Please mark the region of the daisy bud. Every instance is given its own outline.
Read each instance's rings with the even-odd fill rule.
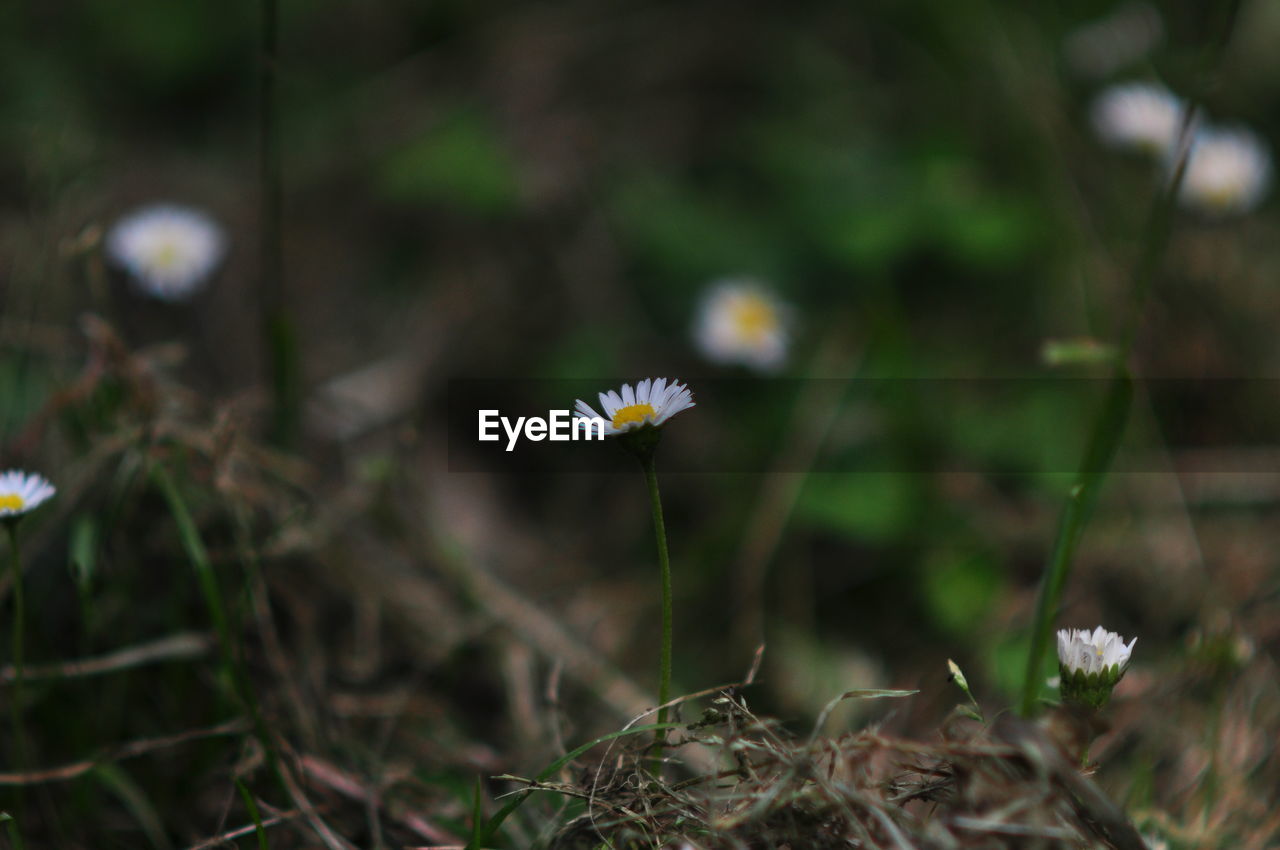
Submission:
[[[1057,632],[1061,695],[1064,702],[1082,705],[1098,710],[1106,704],[1116,683],[1121,679],[1128,665],[1136,637],[1126,645],[1122,637],[1099,626],[1092,633],[1087,630],[1061,630]]]

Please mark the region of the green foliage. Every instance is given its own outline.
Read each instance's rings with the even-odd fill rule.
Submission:
[[[728,274],[749,273],[773,276],[784,268],[785,243],[781,241],[767,210],[746,198],[736,198],[732,192],[674,181],[655,173],[637,173],[618,181],[613,190],[611,210],[630,248],[653,270],[672,282],[703,281]]]
[[[1017,633],[998,636],[994,643],[988,649],[986,659],[987,673],[994,681],[1001,694],[1008,698],[1016,694],[1024,687],[1028,650],[1030,646],[1029,633]],[[1046,652],[1042,661],[1044,670],[1050,670],[1056,658],[1056,652]],[[1041,688],[1037,690],[1037,697],[1044,696],[1046,685],[1041,681]]]
[[[970,637],[979,629],[997,601],[1004,584],[1004,575],[996,563],[982,553],[957,553],[937,552],[925,565],[921,578],[921,590],[932,621],[944,630],[958,637]]]
[[[912,475],[883,472],[816,475],[807,481],[796,507],[798,517],[812,526],[836,532],[853,540],[874,543],[886,543],[908,533],[918,501],[917,482]]]
[[[89,515],[82,515],[73,522],[68,549],[68,561],[74,579],[79,587],[87,591],[93,580],[97,561],[98,529],[96,518]]]
[[[463,109],[444,117],[424,132],[390,154],[377,165],[376,190],[386,199],[401,203],[414,203],[441,206],[480,216],[492,216],[511,212],[519,207],[519,195],[516,167],[504,143],[490,122],[474,111]]]
[[[123,4],[105,0],[90,0],[82,5],[82,26],[94,36],[92,42],[102,55],[127,72],[131,83],[157,93],[175,92],[205,75],[221,73],[223,65],[234,55],[243,55],[241,27],[255,19],[249,14],[240,14],[224,5],[210,0],[186,0],[180,4],[164,0],[138,0]]]

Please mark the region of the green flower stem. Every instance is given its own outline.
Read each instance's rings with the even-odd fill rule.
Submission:
[[[1081,464],[1081,468],[1064,506],[1050,560],[1039,589],[1031,642],[1024,679],[1020,712],[1025,718],[1035,715],[1043,680],[1043,663],[1052,641],[1054,624],[1074,555],[1097,501],[1105,475],[1113,460],[1123,434],[1133,393],[1132,382],[1122,365],[1112,380]]]
[[[14,677],[10,702],[10,713],[15,761],[19,772],[27,768],[26,739],[22,716],[24,672],[23,658],[24,654],[25,608],[23,589],[23,576],[17,531],[17,518],[11,517],[4,521],[9,536],[11,569],[14,591],[14,610],[12,624],[12,662],[14,669]],[[20,785],[15,793],[20,806],[22,797],[22,789]]]
[[[1132,380],[1126,364],[1137,335],[1149,295],[1170,238],[1179,191],[1186,171],[1190,136],[1203,96],[1213,84],[1215,73],[1238,17],[1241,0],[1232,0],[1224,7],[1216,38],[1205,48],[1198,89],[1183,108],[1178,135],[1179,158],[1170,179],[1157,193],[1149,215],[1141,251],[1132,275],[1130,311],[1126,322],[1120,331],[1114,370],[1106,399],[1095,421],[1080,469],[1060,517],[1057,535],[1039,591],[1019,710],[1025,718],[1036,714],[1042,683],[1043,664],[1051,643],[1053,627],[1076,549],[1094,508],[1103,479],[1114,458],[1124,430],[1133,392]]]
[[[653,453],[651,452],[641,460],[649,492],[654,529],[658,552],[661,578],[662,610],[662,629],[658,702],[661,707],[656,720],[659,725],[666,723],[668,712],[666,705],[670,698],[670,685],[672,661],[672,628],[673,616],[671,574],[665,527]],[[655,745],[661,742],[665,735],[665,729],[655,730]]]
[[[281,153],[277,100],[276,74],[279,58],[279,17],[278,0],[260,0],[260,51],[258,69],[259,101],[259,184],[261,224],[260,287],[261,329],[270,363],[271,384],[274,397],[273,438],[277,444],[288,449],[296,443],[300,427],[301,395],[300,357],[297,336],[289,309],[284,284],[284,260],[282,242],[282,217],[283,199]]]

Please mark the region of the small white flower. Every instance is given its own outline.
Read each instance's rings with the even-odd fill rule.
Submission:
[[[1164,29],[1160,13],[1149,3],[1140,1],[1127,3],[1104,17],[1090,21],[1071,31],[1063,41],[1064,56],[1074,72],[1084,77],[1097,78],[1105,77],[1143,57],[1163,40]]]
[[[0,474],[0,519],[20,516],[34,509],[54,495],[57,489],[40,475],[14,470],[8,470]]]
[[[751,280],[731,279],[714,283],[702,300],[694,331],[694,341],[703,354],[712,361],[722,363],[739,363],[761,370],[771,370],[781,366],[786,357],[788,340],[788,310],[766,290]]]
[[[1196,133],[1192,140],[1180,193],[1180,199],[1184,205],[1214,216],[1247,212],[1259,204],[1269,188],[1272,167],[1270,154],[1265,144],[1255,133],[1243,128],[1221,129],[1206,128]]]
[[[140,289],[158,299],[170,301],[182,300],[193,294],[207,280],[223,257],[226,249],[226,241],[222,229],[209,216],[195,209],[171,205],[154,205],[137,210],[116,223],[106,237],[105,247],[110,257],[127,271]]]
[[[1057,632],[1058,654],[1060,664],[1066,673],[1083,673],[1090,676],[1117,666],[1121,675],[1127,667],[1136,637],[1127,646],[1121,636],[1098,626],[1092,633],[1087,630],[1061,630]]]
[[[1176,147],[1183,108],[1181,100],[1160,86],[1146,83],[1127,83],[1109,87],[1096,97],[1091,106],[1091,119],[1096,132],[1103,142],[1114,147],[1136,149],[1162,156],[1169,156]]]
[[[660,426],[677,413],[695,406],[688,386],[663,378],[641,380],[634,388],[629,384],[623,384],[620,392],[611,390],[606,393],[600,393],[598,398],[604,415],[600,416],[583,400],[576,400],[576,418],[583,419],[601,418],[605,420],[605,433],[611,437],[647,426]]]

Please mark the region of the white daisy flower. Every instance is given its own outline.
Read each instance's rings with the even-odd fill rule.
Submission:
[[[1063,50],[1068,63],[1078,75],[1095,79],[1105,77],[1142,58],[1163,40],[1164,29],[1160,13],[1149,3],[1140,1],[1127,3],[1104,17],[1090,21],[1071,31],[1064,40]]]
[[[21,516],[37,507],[55,494],[56,488],[40,475],[27,473],[17,470],[8,470],[0,474],[0,519],[15,518]]]
[[[1164,88],[1154,84],[1136,82],[1110,86],[1092,101],[1090,112],[1094,129],[1103,142],[1114,147],[1140,150],[1162,156],[1170,156],[1176,146],[1183,109],[1182,101]]]
[[[176,301],[189,297],[205,283],[225,254],[226,240],[222,229],[213,219],[199,210],[173,205],[154,205],[137,210],[116,223],[106,237],[105,246],[111,259],[126,270],[140,289],[159,300]]]
[[[1061,696],[1064,702],[1097,710],[1106,705],[1116,684],[1125,674],[1136,638],[1126,644],[1120,636],[1099,626],[1092,632],[1085,630],[1062,630],[1057,633]]]
[[[1184,205],[1213,216],[1249,212],[1262,201],[1270,185],[1272,168],[1271,156],[1266,145],[1255,133],[1243,128],[1220,129],[1204,128],[1193,137],[1180,190],[1180,199]]]
[[[1127,667],[1136,637],[1127,646],[1121,636],[1098,626],[1092,633],[1087,630],[1059,630],[1057,634],[1059,661],[1064,673],[1084,673],[1088,675],[1096,674],[1115,667],[1121,672]]]
[[[739,363],[761,370],[772,370],[781,366],[786,357],[788,341],[788,309],[766,290],[753,281],[741,279],[728,279],[713,284],[703,298],[693,333],[695,344],[708,359],[721,363]]]
[[[665,378],[639,380],[634,389],[630,384],[623,384],[620,392],[611,390],[598,396],[603,416],[598,415],[592,407],[582,400],[577,399],[575,417],[582,420],[603,419],[605,423],[605,435],[616,436],[648,426],[659,427],[677,413],[695,406],[690,389],[676,381],[667,382]]]

